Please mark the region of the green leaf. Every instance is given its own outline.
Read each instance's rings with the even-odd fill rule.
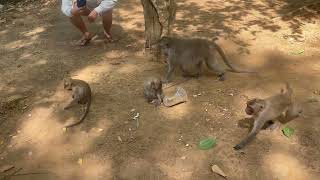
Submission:
[[[210,138],[205,139],[201,140],[198,147],[199,147],[199,149],[203,150],[207,150],[213,148],[215,145],[216,147],[217,142],[216,139]]]
[[[290,138],[292,137],[294,133],[294,129],[290,127],[286,127],[282,129],[283,134],[287,137]]]

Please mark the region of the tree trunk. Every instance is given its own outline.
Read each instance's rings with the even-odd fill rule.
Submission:
[[[171,31],[171,26],[173,23],[175,18],[176,8],[176,1],[174,0],[141,0],[141,2],[143,6],[144,11],[145,27],[145,49],[150,48],[151,54],[155,54],[157,58],[159,55],[160,50],[158,46],[156,44],[154,49],[151,49],[152,45],[160,40],[161,36],[166,36],[170,35]]]

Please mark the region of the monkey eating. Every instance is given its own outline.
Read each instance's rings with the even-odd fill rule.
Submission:
[[[168,65],[168,69],[165,80],[166,82],[170,82],[173,73],[177,67],[181,69],[183,76],[199,77],[202,72],[202,64],[206,63],[206,65],[211,71],[217,75],[220,81],[225,81],[225,74],[226,70],[233,72],[240,73],[256,73],[251,71],[239,70],[232,66],[226,56],[221,47],[214,42],[210,42],[209,40],[201,39],[185,39],[173,37],[163,36],[158,42],[161,49],[163,53],[167,57]],[[230,69],[224,69],[218,62],[216,58],[217,53],[222,57],[222,59],[225,63]],[[192,72],[190,72],[190,68]]]
[[[161,104],[163,100],[164,96],[162,86],[162,80],[158,78],[154,77],[149,77],[144,83],[144,95],[147,100],[148,103],[151,103],[157,106]]]
[[[83,122],[83,121],[87,115],[88,114],[91,103],[91,89],[89,85],[89,84],[82,80],[67,78],[65,78],[64,81],[64,89],[71,91],[72,91],[72,99],[70,103],[66,106],[65,105],[64,110],[66,110],[77,104],[84,105],[85,105],[85,111],[83,115],[81,116],[80,120],[76,122],[65,126],[65,128],[67,128],[75,126]]]
[[[271,130],[275,129],[280,123],[275,119],[280,117],[284,114],[285,118],[289,119],[293,119],[299,117],[303,110],[294,102],[292,97],[293,91],[289,84],[286,82],[286,92],[281,88],[281,92],[273,96],[263,99],[256,98],[248,101],[247,105],[245,110],[246,114],[251,115],[254,120],[253,128],[249,134],[238,144],[234,148],[236,151],[241,149],[254,138],[265,124],[270,122],[274,123],[270,127]]]

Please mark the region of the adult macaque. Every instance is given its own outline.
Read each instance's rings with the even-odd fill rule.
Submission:
[[[163,36],[159,42],[161,48],[163,52],[168,58],[168,71],[166,75],[165,81],[168,82],[170,81],[173,73],[178,66],[182,71],[184,76],[191,76],[195,77],[200,76],[203,62],[205,63],[209,69],[213,71],[218,77],[220,81],[225,80],[225,69],[220,65],[215,57],[218,53],[220,55],[225,63],[229,68],[228,71],[240,73],[255,73],[249,71],[239,70],[234,68],[227,59],[223,51],[220,46],[213,42],[203,39],[186,39],[171,37]]]

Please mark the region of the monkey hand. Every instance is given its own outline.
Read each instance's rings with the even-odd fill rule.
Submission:
[[[239,150],[243,148],[243,146],[239,144],[233,147],[235,150]]]
[[[154,101],[150,102],[156,106],[160,106],[162,102],[161,101],[157,99],[158,100],[152,100]]]

